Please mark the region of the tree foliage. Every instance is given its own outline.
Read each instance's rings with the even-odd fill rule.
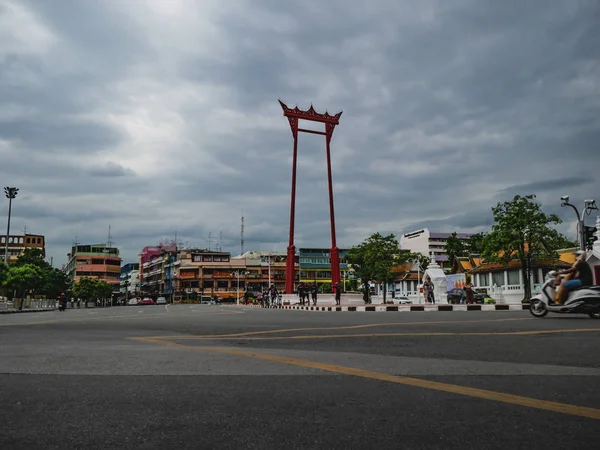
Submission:
[[[107,299],[112,297],[112,286],[108,283],[99,279],[93,279],[88,277],[84,277],[74,284],[72,292],[74,297],[82,299],[85,303],[99,299]]]
[[[456,232],[453,232],[446,241],[445,250],[448,256],[449,261],[453,264],[456,257],[465,257],[471,254],[481,254],[483,251],[484,240],[486,235],[483,233],[472,234],[468,239],[462,239],[458,237]]]
[[[369,302],[369,282],[374,281],[384,284],[384,303],[386,296],[386,286],[393,278],[392,268],[399,262],[399,243],[393,234],[385,236],[379,233],[375,233],[369,237],[361,244],[350,249],[347,254],[348,261],[352,264],[354,269],[364,286],[363,298],[366,304]]]
[[[13,263],[7,266],[2,263],[0,266],[0,285],[6,288],[9,294],[16,292],[18,296],[24,298],[29,294],[36,295],[43,295],[52,298],[57,298],[61,293],[70,291],[70,281],[64,272],[54,268],[44,260],[41,250],[37,249],[25,249],[22,255]]]
[[[567,239],[551,227],[562,222],[555,214],[547,214],[542,211],[541,207],[535,200],[535,195],[516,196],[510,201],[499,203],[492,210],[495,222],[490,233],[483,240],[483,255],[486,260],[506,263],[511,260],[516,259],[520,261],[525,287],[525,299],[531,299],[531,268],[533,263],[542,259],[557,259],[556,251]]]

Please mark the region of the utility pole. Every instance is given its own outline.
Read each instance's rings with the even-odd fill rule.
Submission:
[[[5,243],[5,251],[4,260],[5,264],[8,264],[8,247],[10,232],[11,211],[12,209],[12,199],[16,198],[17,192],[18,194],[19,189],[15,187],[8,187],[4,187],[5,195],[9,200],[8,223],[7,227],[7,231]]]

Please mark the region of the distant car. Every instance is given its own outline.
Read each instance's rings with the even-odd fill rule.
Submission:
[[[456,288],[448,291],[447,296],[448,303],[455,304],[462,304],[466,303],[466,294],[465,289]],[[486,295],[481,293],[473,292],[475,302],[482,305],[485,301]]]
[[[166,305],[167,303],[167,301],[165,297],[158,297],[156,301],[156,305]]]
[[[151,298],[146,297],[141,301],[141,305],[154,305],[155,303],[153,299]]]
[[[139,304],[139,299],[137,298],[132,298],[128,300],[127,305],[131,306],[135,306]]]

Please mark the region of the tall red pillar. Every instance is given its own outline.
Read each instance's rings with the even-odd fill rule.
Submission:
[[[293,159],[292,168],[292,184],[291,191],[290,214],[289,241],[287,249],[286,268],[286,283],[285,288],[286,294],[294,294],[295,270],[295,255],[296,251],[294,243],[295,211],[296,183],[297,163],[298,126],[298,121],[295,119],[289,118],[290,126],[291,126],[294,139]]]
[[[330,218],[331,238],[330,258],[332,286],[336,286],[336,283],[340,283],[340,271],[339,250],[337,246],[336,235],[334,205],[332,175],[330,149],[330,140],[335,126],[328,123],[326,125],[326,149],[327,169],[328,181]]]
[[[335,221],[330,148],[330,142],[335,127],[339,122],[342,112],[332,115],[327,113],[317,113],[312,106],[307,110],[301,110],[297,107],[290,108],[280,100],[280,104],[284,114],[288,119],[294,140],[294,145],[292,171],[292,181],[290,211],[290,221],[289,242],[287,250],[286,269],[286,294],[294,294],[295,270],[295,256],[294,235],[297,155],[298,132],[304,132],[326,136],[326,151],[329,197],[331,236],[332,243],[330,251],[332,284],[340,283],[339,251],[336,241]],[[325,124],[325,132],[299,128],[298,120],[307,120]]]

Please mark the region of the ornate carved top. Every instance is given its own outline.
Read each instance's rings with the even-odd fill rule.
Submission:
[[[326,123],[330,123],[335,125],[339,124],[339,119],[342,115],[342,111],[334,115],[329,114],[326,110],[325,113],[319,113],[313,108],[312,103],[308,110],[302,110],[297,107],[290,108],[280,100],[279,101],[284,113],[284,116],[291,117],[295,117],[299,119],[319,122]]]

